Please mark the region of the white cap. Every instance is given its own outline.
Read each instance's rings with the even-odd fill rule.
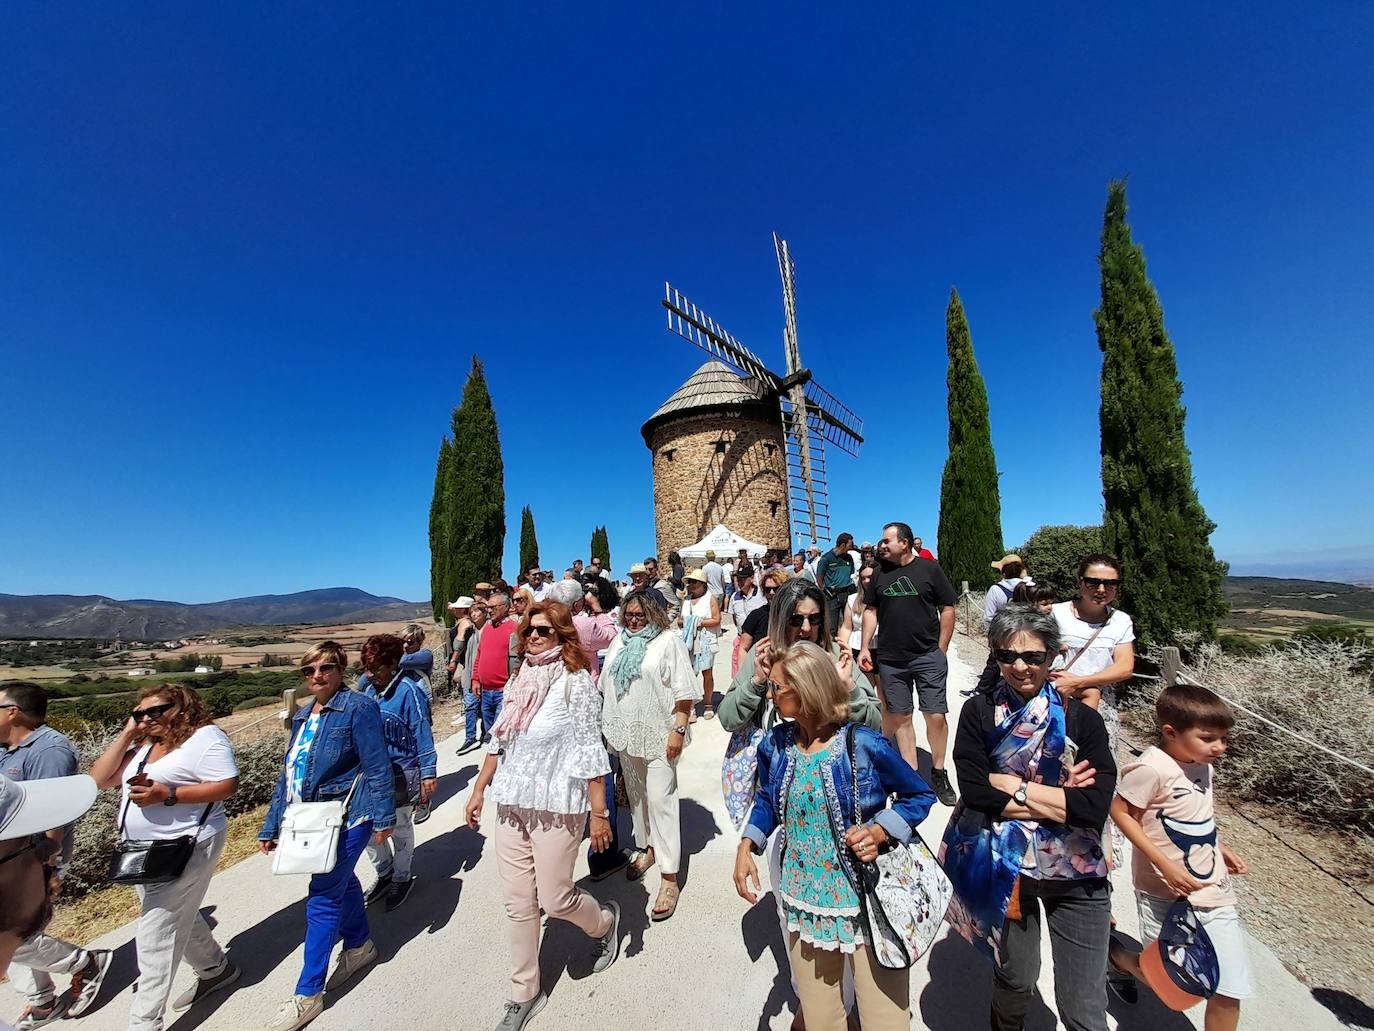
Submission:
[[[69,825],[75,821],[90,808],[97,794],[96,784],[89,775],[68,776],[19,782],[0,775],[0,840],[13,840]]]
[[[461,596],[456,600],[448,604],[448,608],[453,609],[460,609],[471,608],[475,600],[467,596]]]

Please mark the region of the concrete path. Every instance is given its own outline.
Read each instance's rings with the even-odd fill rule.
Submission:
[[[685,867],[681,903],[673,920],[653,925],[647,917],[659,879],[651,870],[646,887],[617,875],[588,887],[598,898],[618,898],[624,910],[622,956],[609,972],[590,977],[590,942],[573,927],[556,921],[547,931],[540,956],[549,1006],[530,1026],[542,1029],[746,1030],[788,1028],[793,1004],[773,898],[767,894],[751,908],[735,894],[731,880],[737,838],[724,812],[718,771],[727,736],[716,722],[699,721],[680,766]],[[500,883],[489,842],[495,808],[488,805],[480,833],[461,827],[462,808],[477,768],[473,756],[456,757],[454,738],[440,747],[440,803],[418,833],[415,887],[406,905],[390,915],[375,907],[369,917],[383,960],[331,999],[313,1029],[390,1031],[443,1028],[487,1030],[497,1024],[508,989],[506,936]],[[204,905],[219,938],[245,973],[236,989],[168,1022],[177,1029],[250,1029],[262,1026],[292,991],[302,960],[305,879],[272,877],[267,859],[255,856],[215,877]],[[946,934],[912,972],[912,1026],[954,1031],[986,1026],[991,972],[989,964],[962,939]],[[1258,1029],[1294,1027],[1315,1031],[1341,1026],[1267,950],[1255,943],[1252,955],[1261,998],[1246,1004],[1241,1026]],[[112,1031],[126,1026],[131,988],[136,972],[131,923],[96,943],[118,951],[100,1003],[71,1030]],[[1201,1007],[1184,1017],[1170,1013],[1142,989],[1143,1002],[1129,1008],[1112,999],[1111,1016],[1117,1028],[1156,1031],[1201,1027]],[[977,671],[958,658],[958,637],[951,651],[951,724],[957,719],[960,688],[973,686]],[[1034,1031],[1054,1029],[1052,974],[1047,957],[1040,990],[1050,1005],[1038,1005],[1028,1025]],[[1119,882],[1116,909],[1121,929],[1133,933],[1136,921],[1128,883]],[[938,805],[921,829],[925,840],[936,848],[950,812]],[[0,999],[0,1016],[13,1019],[20,1008],[11,991]],[[722,648],[716,683],[728,684],[728,648]],[[373,877],[365,857],[358,866],[365,886]],[[174,997],[193,976],[183,967]]]

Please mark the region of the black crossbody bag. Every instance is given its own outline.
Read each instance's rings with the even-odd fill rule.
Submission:
[[[201,829],[207,820],[214,803],[207,804],[198,822],[196,833],[165,839],[139,840],[127,840],[123,837],[130,798],[125,804],[119,823],[120,838],[111,855],[107,879],[113,884],[147,884],[172,882],[182,875],[192,855]],[[151,753],[151,747],[140,763],[135,775],[142,773]]]

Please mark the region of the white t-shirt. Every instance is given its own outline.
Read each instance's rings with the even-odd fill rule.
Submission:
[[[185,743],[161,759],[148,763],[143,772],[155,782],[180,787],[237,778],[238,770],[228,736],[217,726],[207,725],[197,729]],[[128,779],[134,775],[151,745],[147,745],[137,751],[125,769],[121,786],[121,813],[127,813],[124,822],[124,837],[129,840],[168,839],[194,833],[206,804],[179,803],[173,806],[153,805],[143,808],[129,803]],[[222,802],[214,802],[211,807],[209,816],[198,835],[202,838],[227,827],[227,820]]]
[[[1062,643],[1069,649],[1055,664],[1055,668],[1064,668],[1072,659],[1071,674],[1085,676],[1101,672],[1112,665],[1114,649],[1121,644],[1134,642],[1133,622],[1127,614],[1118,609],[1111,609],[1106,625],[1086,622],[1075,615],[1072,601],[1053,604],[1052,612],[1059,626]],[[1074,659],[1091,637],[1091,644],[1075,661]],[[1101,632],[1092,637],[1100,625]]]

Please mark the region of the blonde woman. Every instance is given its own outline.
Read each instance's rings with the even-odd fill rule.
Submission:
[[[182,1010],[237,981],[241,970],[231,963],[199,910],[227,837],[227,820],[223,804],[237,790],[238,770],[228,736],[211,722],[209,711],[193,688],[183,684],[163,684],[144,687],[124,728],[91,768],[90,774],[100,788],[119,787],[122,794],[118,827],[122,840],[159,840],[195,835],[197,844],[182,874],[171,882],[135,885],[142,906],[136,937],[139,988],[133,999],[129,1024],[131,1031],[161,1031],[176,968],[184,958],[197,974],[196,984],[173,1003],[173,1009]]]
[[[702,676],[703,717],[708,720],[714,718],[714,678],[713,669],[722,619],[720,598],[708,588],[708,576],[700,569],[693,569],[686,574],[685,581],[687,596],[679,620],[689,647],[692,669]],[[692,722],[696,721],[696,715],[693,711],[689,717]]]
[[[789,954],[805,1024],[809,1031],[842,1031],[847,1025],[842,986],[846,956],[852,957],[859,1020],[865,1031],[906,1031],[910,1024],[910,971],[881,967],[860,932],[860,871],[890,839],[908,843],[936,800],[933,792],[881,733],[850,723],[849,687],[828,650],[806,640],[772,654],[769,675],[773,703],[783,719],[759,745],[757,797],[737,853],[734,875],[735,890],[751,905],[758,900],[759,880],[754,854],[762,852],[775,828],[781,831],[780,876],[774,884],[786,916]],[[848,735],[854,738],[854,764],[849,760]],[[857,808],[862,815],[859,824],[851,822]]]

